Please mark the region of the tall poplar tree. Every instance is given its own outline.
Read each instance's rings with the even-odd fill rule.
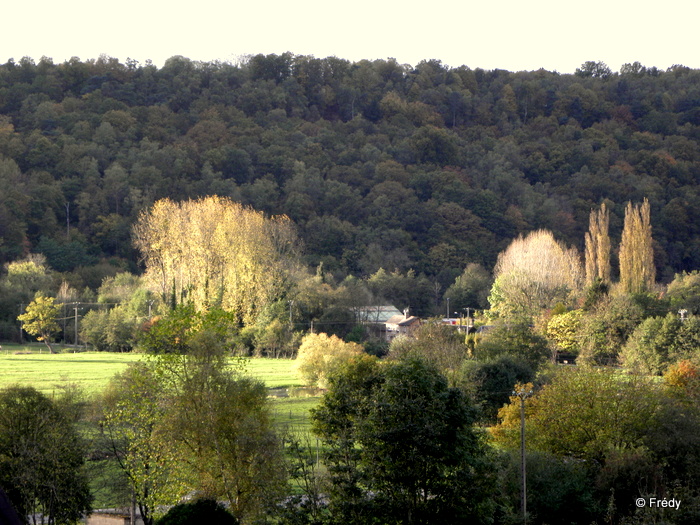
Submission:
[[[590,287],[597,279],[605,283],[609,283],[611,271],[610,264],[610,255],[611,245],[608,231],[609,229],[609,211],[603,202],[599,210],[592,210],[589,217],[589,231],[585,236],[585,261],[586,283]]]
[[[620,267],[620,284],[627,293],[640,293],[651,290],[655,282],[655,269],[653,255],[649,200],[645,198],[641,205],[633,205],[629,201],[626,207],[624,225],[619,253]]]

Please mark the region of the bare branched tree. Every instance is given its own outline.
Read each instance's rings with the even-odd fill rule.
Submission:
[[[520,236],[512,242],[506,250],[499,255],[494,271],[495,282],[489,300],[494,311],[506,314],[520,313],[533,316],[539,309],[551,307],[558,302],[566,302],[572,292],[580,290],[583,279],[583,271],[580,258],[576,249],[567,247],[564,243],[555,240],[551,232],[546,230],[531,232],[527,237]]]

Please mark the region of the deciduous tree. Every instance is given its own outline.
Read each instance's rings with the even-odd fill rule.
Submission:
[[[469,307],[473,313],[476,309],[483,309],[488,307],[488,296],[493,280],[489,272],[479,264],[475,263],[468,263],[462,274],[457,277],[454,282],[446,291],[444,296],[451,298],[451,303],[456,311],[463,312]]]
[[[557,350],[567,353],[577,354],[580,350],[580,327],[583,314],[583,310],[573,310],[565,313],[552,316],[547,323],[546,330],[546,335],[554,344]]]
[[[580,290],[583,276],[580,258],[575,248],[568,248],[562,243],[555,240],[551,232],[544,230],[538,230],[525,237],[521,236],[511,242],[507,249],[499,254],[494,273],[495,280],[489,300],[493,314],[504,317],[516,315],[530,317],[544,308],[550,308],[558,302],[568,302],[571,293]]]
[[[700,318],[692,316],[682,321],[677,314],[670,313],[663,317],[651,317],[644,320],[634,331],[623,348],[620,356],[623,363],[626,367],[648,374],[662,374],[673,364],[682,360],[691,359],[700,361],[700,354],[698,350],[700,343]]]
[[[589,217],[589,230],[585,236],[585,260],[586,284],[591,287],[597,279],[604,283],[610,283],[610,253],[611,247],[610,238],[608,233],[609,225],[609,212],[604,202],[598,211],[592,210]]]
[[[105,424],[114,443],[113,447],[141,505],[153,516],[155,506],[176,499],[191,490],[202,496],[226,502],[237,519],[255,520],[279,500],[284,489],[286,473],[281,452],[281,443],[272,426],[265,385],[245,375],[240,368],[229,367],[221,334],[208,328],[206,320],[195,317],[198,326],[189,326],[183,331],[181,324],[166,325],[160,333],[162,337],[183,338],[186,352],[162,353],[130,368],[125,374],[116,378],[108,392]]]
[[[33,515],[42,515],[49,524],[64,525],[73,524],[91,510],[92,499],[87,479],[83,471],[85,452],[80,439],[67,413],[61,410],[57,404],[31,387],[11,387],[0,391],[0,482],[24,523]]]
[[[251,323],[264,307],[284,292],[288,267],[293,264],[296,251],[296,236],[289,220],[285,217],[266,217],[261,213],[224,198],[213,197],[176,203],[168,199],[159,201],[141,215],[134,229],[135,242],[146,263],[146,278],[166,302],[190,302],[200,311],[216,306],[235,313],[243,323]]]
[[[455,386],[460,368],[469,353],[468,347],[465,343],[464,334],[458,331],[452,326],[429,322],[423,324],[416,329],[411,336],[401,336],[393,339],[389,348],[389,356],[395,359],[406,358],[410,356],[424,359],[439,370],[448,380],[449,386]]]
[[[331,477],[330,504],[335,522],[403,524],[452,523],[482,523],[490,518],[493,475],[484,441],[473,427],[474,417],[473,410],[460,390],[448,387],[446,379],[433,367],[418,359],[412,358],[382,365],[366,360],[353,361],[331,378],[329,391],[312,415],[314,430],[327,446],[327,460]]]
[[[281,443],[272,426],[267,391],[263,383],[226,366],[226,361],[217,349],[217,336],[206,330],[198,334],[192,344],[193,352],[189,355],[159,355],[161,372],[173,394],[165,426],[168,435],[181,451],[182,460],[193,477],[193,488],[205,497],[225,501],[236,518],[251,521],[259,518],[281,498],[286,484],[286,472],[281,451]]]
[[[654,257],[652,243],[650,212],[649,201],[645,198],[641,205],[633,205],[629,201],[626,207],[624,225],[619,253],[620,269],[620,284],[627,293],[642,293],[651,290],[655,283],[656,270],[654,264]]]
[[[168,416],[167,411],[168,403],[166,386],[158,376],[157,368],[146,362],[138,362],[131,365],[122,373],[115,376],[110,382],[104,394],[102,428],[107,441],[107,447],[125,474],[145,525],[152,525],[159,506],[175,504],[187,489],[178,462],[178,452],[174,441],[164,432],[164,424]]]
[[[47,346],[51,353],[55,353],[51,345],[51,341],[54,334],[60,329],[57,320],[59,307],[56,304],[54,298],[39,294],[27,307],[25,313],[16,318],[23,323],[23,327],[26,332],[37,337],[38,341],[43,341]]]
[[[612,370],[567,367],[559,371],[550,382],[526,402],[527,441],[529,450],[553,455],[582,466],[594,488],[595,501],[586,505],[600,516],[608,514],[608,519],[633,512],[635,498],[663,490],[658,484],[662,469],[661,464],[647,446],[658,424],[662,405],[661,392],[653,382],[640,376],[621,376]],[[502,422],[491,432],[500,446],[517,450],[520,445],[520,398],[513,396],[510,404],[499,411]]]

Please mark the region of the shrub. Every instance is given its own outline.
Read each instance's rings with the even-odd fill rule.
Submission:
[[[238,525],[238,520],[225,509],[222,505],[211,499],[199,499],[194,501],[176,505],[169,510],[166,514],[156,521],[156,525],[198,525],[202,524],[213,525]]]
[[[327,377],[343,363],[363,353],[362,346],[356,343],[346,343],[335,335],[329,336],[324,333],[319,334],[308,334],[302,339],[295,365],[297,373],[308,385],[315,385],[321,388],[326,388]]]
[[[510,396],[515,384],[528,382],[534,380],[534,373],[526,362],[508,355],[502,355],[492,360],[481,362],[473,360],[466,361],[461,371],[461,388],[466,391],[481,410],[481,418],[486,421],[495,421],[499,409],[509,402]]]

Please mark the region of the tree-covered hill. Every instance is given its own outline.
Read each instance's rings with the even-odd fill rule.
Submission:
[[[544,227],[564,241],[582,248],[590,210],[605,200],[611,212],[611,236],[619,241],[626,201],[650,200],[658,277],[668,282],[675,272],[696,269],[700,258],[700,72],[679,65],[664,71],[628,63],[616,74],[603,64],[587,62],[573,76],[544,71],[518,72],[446,67],[437,59],[410,66],[387,60],[351,62],[335,57],[321,59],[289,54],[252,56],[240,64],[195,62],[176,55],[161,68],[108,58],[55,64],[49,59],[12,61],[0,66],[0,263],[15,260],[31,252],[44,253],[50,266],[61,272],[77,271],[84,284],[96,287],[111,266],[134,269],[137,258],[131,242],[131,227],[140,212],[163,196],[178,200],[213,194],[223,195],[271,214],[286,214],[297,224],[308,262],[341,274],[369,275],[379,268],[421,271],[448,286],[470,261],[492,268],[497,255],[517,234]]]

